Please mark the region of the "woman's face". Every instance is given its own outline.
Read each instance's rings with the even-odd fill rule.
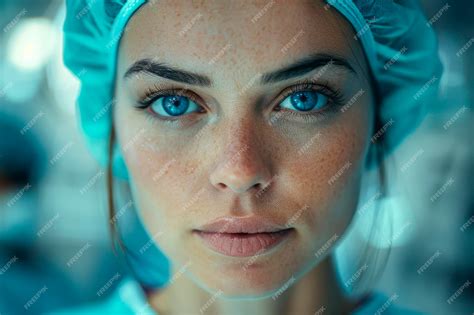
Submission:
[[[372,91],[368,79],[368,67],[349,23],[319,1],[267,1],[247,2],[213,1],[198,2],[166,1],[145,4],[131,19],[120,43],[116,90],[117,103],[113,114],[117,137],[130,174],[133,197],[149,234],[177,269],[186,264],[187,275],[204,287],[230,296],[270,294],[292,279],[299,277],[328,255],[350,222],[358,201],[362,169],[367,152],[373,121]],[[263,225],[243,225],[237,220],[234,225],[228,220],[237,217],[271,222],[287,230],[277,233],[231,235],[196,233],[205,224],[224,217],[219,232],[227,232],[226,227],[259,228]],[[265,247],[274,240],[279,241],[271,248]]]

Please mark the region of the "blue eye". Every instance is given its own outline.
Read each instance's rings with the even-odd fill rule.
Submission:
[[[150,105],[150,109],[157,114],[163,116],[167,117],[176,116],[180,116],[188,112],[188,110],[194,111],[199,110],[200,106],[185,96],[177,95],[167,95],[159,97]]]
[[[328,97],[319,92],[313,91],[298,91],[294,92],[284,99],[280,104],[281,107],[293,110],[292,107],[299,111],[309,111],[313,109],[317,111],[324,108],[328,103]]]

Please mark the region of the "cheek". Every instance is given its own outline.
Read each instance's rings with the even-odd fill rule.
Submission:
[[[186,202],[193,194],[196,187],[193,183],[196,182],[195,177],[198,161],[188,161],[181,158],[179,154],[173,150],[163,150],[157,151],[149,149],[149,142],[137,143],[131,154],[125,154],[125,159],[135,187],[135,194],[140,202],[140,208],[143,214],[153,220],[148,222],[164,222],[163,218],[167,218],[168,222],[183,221],[183,213],[186,209]]]
[[[146,122],[142,115],[137,115],[125,109],[117,108],[115,119],[117,140],[122,152],[129,174],[133,197],[142,218],[143,223],[151,235],[163,232],[157,243],[168,253],[166,244],[174,244],[176,240],[185,230],[178,227],[189,223],[183,213],[186,209],[186,200],[195,193],[196,186],[195,182],[197,166],[201,163],[196,159],[184,159],[183,156],[188,156],[179,151],[180,144],[165,135],[158,135],[153,125]]]
[[[133,153],[126,154],[125,158],[133,185],[133,198],[138,206],[142,221],[151,236],[161,234],[160,238],[155,240],[157,244],[168,257],[173,257],[173,261],[185,263],[186,259],[186,253],[180,250],[183,239],[189,238],[189,228],[193,223],[193,218],[189,213],[187,201],[201,192],[196,192],[196,186],[193,179],[197,161],[189,162],[179,159],[180,155],[174,154],[172,150],[157,151],[148,149],[146,143],[137,143]]]
[[[282,179],[285,183],[285,189],[289,195],[296,196],[300,205],[307,205],[307,210],[303,211],[298,221],[302,232],[311,247],[318,247],[336,234],[341,237],[350,221],[358,203],[361,176],[368,147],[368,141],[371,130],[370,108],[367,101],[367,105],[359,104],[359,109],[344,113],[338,113],[339,116],[334,122],[321,129],[319,135],[315,138],[307,137],[308,141],[297,149],[284,167],[285,171]]]

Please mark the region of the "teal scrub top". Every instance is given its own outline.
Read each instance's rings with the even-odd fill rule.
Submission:
[[[117,289],[108,297],[103,301],[81,307],[58,311],[49,313],[52,315],[97,315],[107,314],[128,315],[134,314],[147,315],[160,315],[151,308],[146,299],[145,294],[138,282],[130,277],[122,280]],[[419,312],[401,308],[394,304],[397,298],[392,298],[381,293],[377,292],[371,295],[367,302],[360,306],[351,315],[374,315],[378,314],[389,315],[419,315],[424,314]]]

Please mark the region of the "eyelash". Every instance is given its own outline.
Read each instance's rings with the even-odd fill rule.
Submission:
[[[284,89],[277,98],[275,108],[278,108],[277,112],[286,112],[286,115],[293,116],[298,119],[303,119],[304,122],[311,122],[319,120],[329,111],[336,112],[345,102],[344,97],[340,90],[329,87],[329,82],[317,82],[314,80],[308,79],[304,79]],[[280,104],[289,96],[294,93],[303,91],[313,91],[318,92],[328,97],[328,101],[327,108],[316,112],[308,113],[299,112],[292,110],[288,110],[280,107]],[[183,89],[182,87],[172,86],[165,90],[161,89],[157,84],[152,87],[150,87],[144,92],[144,96],[138,101],[139,106],[135,107],[140,110],[149,109],[154,102],[161,97],[172,95],[181,95],[190,99],[202,108],[202,99],[188,89]],[[187,115],[182,115],[175,118],[161,116],[158,118],[167,122],[173,122],[181,120]],[[150,111],[150,115],[157,117],[157,115]],[[195,113],[201,113],[205,111],[203,111]]]
[[[298,119],[303,119],[304,122],[314,122],[320,120],[329,112],[335,112],[342,107],[345,102],[344,96],[343,96],[341,91],[337,89],[331,88],[328,81],[320,82],[310,79],[304,79],[285,89],[277,99],[275,108],[279,108],[279,111],[289,112],[288,113]],[[280,104],[289,96],[294,93],[302,91],[314,91],[322,94],[328,97],[328,103],[324,109],[318,111],[305,113],[280,108]]]

